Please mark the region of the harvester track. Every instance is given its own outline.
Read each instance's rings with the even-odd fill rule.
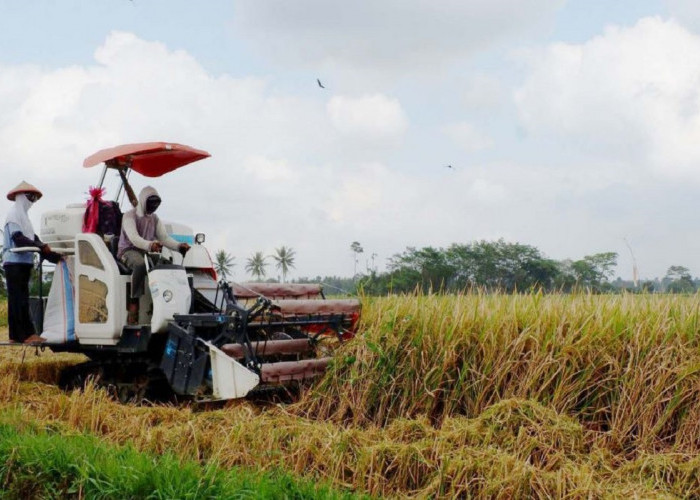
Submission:
[[[89,361],[66,368],[61,373],[58,386],[65,391],[83,390],[88,384],[92,383],[99,387],[106,389],[111,396],[123,403],[165,402],[174,400],[174,394],[160,368],[147,358],[147,357],[131,359],[101,360]]]

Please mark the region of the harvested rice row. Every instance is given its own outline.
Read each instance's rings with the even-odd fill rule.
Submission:
[[[533,402],[517,400],[505,400],[491,407],[477,418],[447,417],[437,429],[426,419],[397,419],[385,427],[343,427],[330,422],[313,421],[295,416],[282,408],[262,411],[245,402],[217,411],[193,412],[188,408],[145,407],[117,404],[104,391],[90,387],[84,392],[64,393],[47,384],[20,382],[7,377],[0,381],[0,413],[15,412],[59,433],[88,432],[114,443],[131,445],[139,450],[158,454],[171,451],[186,459],[193,459],[226,467],[243,466],[269,470],[282,469],[307,478],[323,478],[333,481],[337,486],[388,497],[441,497],[470,496],[476,498],[550,497],[568,496],[575,498],[630,495],[655,498],[692,493],[699,495],[700,460],[654,457],[655,461],[629,462],[611,454],[596,441],[596,434],[586,430],[573,420]]]

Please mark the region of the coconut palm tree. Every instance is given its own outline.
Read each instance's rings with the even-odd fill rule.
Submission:
[[[245,270],[255,277],[260,281],[266,274],[266,269],[267,264],[266,259],[262,252],[255,252],[253,256],[247,259]]]
[[[275,249],[275,253],[271,256],[276,262],[275,267],[282,272],[282,282],[286,282],[286,276],[289,270],[294,267],[295,251],[291,248],[283,246],[279,248]]]
[[[235,258],[230,254],[224,250],[218,250],[215,255],[215,269],[217,273],[222,279],[226,281],[231,272],[231,270],[235,265]]]
[[[364,250],[361,245],[358,241],[353,241],[350,246],[351,250],[354,254],[354,273],[353,277],[356,278],[357,276],[357,265],[359,261],[359,254],[360,254],[364,252]]]

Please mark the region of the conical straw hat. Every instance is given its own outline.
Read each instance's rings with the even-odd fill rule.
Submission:
[[[34,186],[30,184],[23,180],[21,183],[9,192],[8,191],[7,197],[9,200],[14,201],[17,194],[24,193],[33,193],[37,194],[39,200],[43,196],[42,192]]]

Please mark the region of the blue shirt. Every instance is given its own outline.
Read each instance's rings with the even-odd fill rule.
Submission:
[[[11,237],[13,233],[21,232],[21,228],[15,223],[10,222],[5,225],[3,237],[3,264],[34,264],[34,252],[11,252],[10,249],[17,248]]]

